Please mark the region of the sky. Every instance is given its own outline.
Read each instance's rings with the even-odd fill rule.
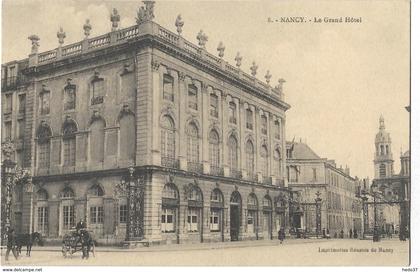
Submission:
[[[400,172],[399,155],[409,148],[409,114],[404,107],[410,104],[409,49],[409,1],[399,0],[379,1],[342,1],[322,0],[268,1],[157,1],[155,7],[155,22],[175,32],[175,18],[180,13],[185,23],[181,35],[197,44],[196,35],[202,29],[209,38],[205,48],[217,56],[217,46],[221,40],[226,47],[224,59],[233,65],[238,50],[243,57],[241,69],[249,73],[253,60],[259,65],[257,77],[264,81],[265,71],[270,70],[273,86],[280,77],[286,80],[284,87],[285,101],[292,106],[286,113],[286,130],[287,140],[304,141],[321,157],[336,160],[338,166],[349,166],[352,176],[373,178],[374,139],[379,127],[379,116],[384,115],[386,129],[391,135],[395,172]],[[40,52],[58,47],[57,31],[61,25],[66,33],[65,45],[82,40],[84,20],[89,19],[92,26],[91,37],[109,32],[111,28],[110,15],[112,8],[117,8],[121,17],[120,28],[135,25],[136,10],[141,6],[141,1],[105,1],[59,0],[55,1],[37,0],[2,0],[2,63],[27,57],[31,46],[27,36],[37,34],[40,38]],[[313,23],[313,18],[338,18],[347,16],[362,18],[362,23]],[[268,23],[268,17],[273,19],[291,16],[305,16],[307,23]]]

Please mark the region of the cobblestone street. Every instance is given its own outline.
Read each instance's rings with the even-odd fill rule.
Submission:
[[[86,260],[81,260],[81,253],[76,253],[70,258],[64,258],[59,247],[50,248],[34,247],[30,258],[24,256],[16,261],[12,256],[6,264],[2,253],[2,265],[18,266],[48,266],[52,265],[69,266],[86,265],[107,266],[111,265],[120,266],[192,266],[206,265],[229,266],[255,265],[260,266],[278,265],[287,266],[321,265],[338,266],[346,265],[351,266],[407,266],[409,261],[409,242],[402,242],[398,240],[384,240],[378,243],[374,243],[369,240],[323,240],[310,239],[306,240],[287,240],[281,245],[276,241],[264,241],[184,245],[159,246],[147,248],[140,248],[127,250],[116,248],[97,248],[96,256]]]

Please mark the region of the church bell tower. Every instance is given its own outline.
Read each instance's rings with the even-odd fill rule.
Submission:
[[[381,115],[379,122],[379,131],[376,135],[375,140],[375,150],[374,161],[375,175],[375,179],[386,178],[390,177],[394,174],[393,165],[393,158],[391,148],[391,138],[388,132],[385,131],[385,125],[383,116]]]

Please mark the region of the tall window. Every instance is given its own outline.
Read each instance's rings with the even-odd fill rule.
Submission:
[[[105,123],[102,119],[98,119],[92,123],[90,127],[91,131],[90,150],[91,161],[94,163],[100,163],[104,161],[104,157],[105,135]]]
[[[18,96],[19,100],[19,113],[25,113],[26,107],[26,95],[24,94],[22,94]]]
[[[221,230],[222,221],[223,205],[223,196],[220,190],[218,189],[214,189],[211,194],[210,201],[210,231],[216,232]]]
[[[281,154],[279,150],[277,148],[274,152],[274,173],[276,177],[280,177],[281,169]]]
[[[210,166],[213,167],[219,167],[220,163],[220,154],[219,141],[219,137],[216,131],[214,130],[213,129],[210,133],[209,138],[209,146],[210,162]]]
[[[188,202],[189,202],[188,206],[187,223],[187,227],[188,231],[193,232],[197,232],[199,229],[199,218],[202,207],[202,194],[198,187],[192,187],[188,195]]]
[[[251,109],[247,109],[246,112],[246,128],[252,130],[253,128],[253,114]]]
[[[103,206],[91,206],[90,209],[90,219],[89,223],[94,224],[103,224],[104,216],[104,211]]]
[[[386,175],[386,168],[385,164],[381,164],[379,168],[379,173],[380,177],[385,177]]]
[[[255,233],[257,229],[257,217],[258,207],[258,203],[257,199],[255,195],[251,193],[248,197],[247,202],[248,211],[247,224],[247,229],[249,233]]]
[[[67,230],[71,228],[75,225],[75,219],[74,206],[72,205],[66,205],[64,206],[63,207],[63,228]]]
[[[274,123],[275,137],[275,139],[280,139],[280,124],[278,120],[277,119]]]
[[[70,119],[70,121],[66,121],[63,128],[63,162],[64,166],[75,166],[76,148],[76,139],[75,134],[77,131],[77,127],[73,120],[72,122]]]
[[[64,96],[65,94],[64,103],[64,110],[70,110],[75,109],[76,103],[76,85],[72,84],[69,83],[64,89]]]
[[[254,160],[254,147],[251,141],[249,139],[246,144],[246,163],[248,174],[248,176],[252,178],[253,177],[255,173]]]
[[[264,114],[262,117],[261,115],[261,132],[263,135],[267,135],[267,118]]]
[[[164,164],[166,160],[167,161],[173,161],[175,158],[175,133],[174,124],[172,120],[169,116],[164,116],[162,121],[161,136],[161,148],[162,164]]]
[[[384,146],[382,145],[380,145],[380,155],[384,155]]]
[[[188,107],[195,110],[198,110],[198,93],[197,89],[194,85],[190,84],[189,86],[188,84]]]
[[[191,122],[188,126],[187,133],[187,161],[195,163],[199,162],[199,147],[198,130],[195,124]]]
[[[43,168],[49,168],[50,164],[50,137],[52,136],[50,127],[45,123],[41,123],[40,128],[39,126],[37,134],[38,140],[38,167]]]
[[[315,168],[311,169],[313,170],[313,180],[316,181],[317,179],[317,169]]]
[[[169,75],[168,74],[164,74],[163,79],[163,96],[164,100],[171,101],[173,102],[174,100],[174,82],[173,78]]]
[[[236,116],[236,104],[234,102],[230,102],[229,105],[229,114],[228,112],[229,119],[229,123],[235,124],[237,123]]]
[[[11,140],[12,134],[12,122],[10,121],[8,121],[4,123],[5,133],[4,132],[5,140]]]
[[[49,114],[50,112],[50,92],[44,90],[40,95],[40,106],[41,114],[44,115]]]
[[[234,136],[230,136],[228,144],[229,144],[228,150],[229,160],[229,165],[230,169],[234,171],[238,171],[238,144],[236,139]]]
[[[48,207],[44,206],[37,208],[37,231],[44,234],[48,232]]]
[[[12,96],[13,98],[12,94],[7,94],[5,95],[4,112],[7,113],[12,112],[12,104],[13,106],[12,101],[13,103]]]
[[[128,207],[126,203],[122,204],[120,204],[119,207],[119,222],[120,224],[124,224],[127,223],[128,215]]]
[[[24,137],[25,125],[25,121],[24,119],[20,119],[19,121],[18,119],[18,137],[19,139],[23,139]]]
[[[178,191],[174,184],[170,183],[165,185],[162,194],[162,203],[161,226],[161,232],[174,232],[176,228],[175,226],[177,210],[178,206]]]
[[[268,169],[268,151],[266,146],[264,144],[261,148],[261,170],[263,177],[267,177],[269,176]]]
[[[135,155],[136,133],[136,129],[135,118],[133,114],[125,114],[120,120],[119,122],[120,126],[120,158],[124,160],[134,160]]]
[[[210,97],[210,115],[213,117],[218,118],[218,96],[214,94],[211,94]]]
[[[384,146],[386,147],[386,153],[388,156],[389,152],[389,146],[388,145]]]
[[[95,78],[92,82],[92,96],[91,105],[99,104],[103,103],[103,99],[105,91],[105,88],[104,79],[100,78]]]

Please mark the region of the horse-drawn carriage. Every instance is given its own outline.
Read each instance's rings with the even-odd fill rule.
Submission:
[[[73,231],[70,233],[64,235],[63,239],[62,248],[62,253],[64,257],[68,257],[79,251],[82,252],[82,258],[89,258],[89,253],[91,252],[95,258],[95,242],[92,235],[89,231],[84,229],[85,230]]]

